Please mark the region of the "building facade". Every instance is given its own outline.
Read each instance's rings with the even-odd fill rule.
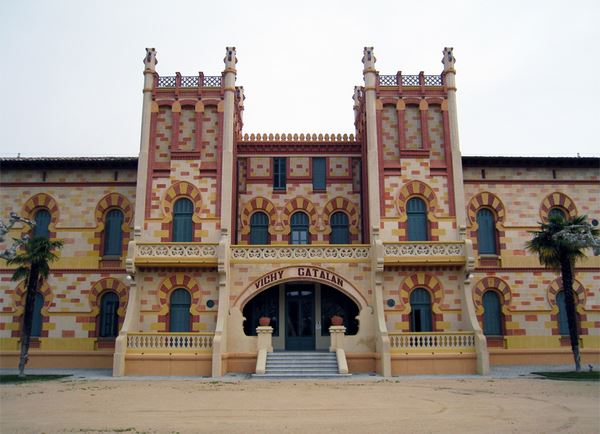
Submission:
[[[355,134],[248,134],[243,132],[244,92],[236,83],[236,50],[228,47],[221,76],[158,76],[155,49],[147,49],[144,72],[141,144],[139,158],[77,158],[1,159],[0,184],[3,216],[14,211],[37,222],[36,234],[64,240],[65,247],[36,299],[31,367],[112,367],[114,375],[222,375],[229,372],[264,373],[266,356],[273,351],[335,351],[340,372],[376,372],[382,375],[429,373],[487,373],[491,364],[570,363],[571,356],[565,324],[564,294],[558,273],[544,268],[524,247],[532,231],[551,214],[600,216],[600,158],[462,157],[459,144],[453,49],[445,48],[441,75],[379,75],[372,47],[363,50],[364,85],[354,89]],[[600,260],[590,254],[576,269],[575,284],[583,363],[598,363],[600,356]],[[12,270],[4,264],[0,270],[0,358],[3,367],[16,366],[25,287],[10,280]],[[14,226],[12,236],[21,236],[28,228]]]

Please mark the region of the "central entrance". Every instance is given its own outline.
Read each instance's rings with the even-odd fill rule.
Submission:
[[[286,321],[285,328],[285,349],[291,351],[311,351],[315,350],[315,294],[314,285],[310,284],[285,284],[285,317]]]
[[[340,290],[320,282],[300,281],[277,283],[258,293],[245,304],[242,311],[243,319],[243,328],[245,336],[257,336],[257,328],[262,317],[267,317],[270,321],[270,326],[273,327],[272,342],[275,351],[328,351],[331,342],[329,331],[332,316],[341,316],[346,330],[346,335],[357,335],[359,327],[358,317],[359,313],[358,304]]]

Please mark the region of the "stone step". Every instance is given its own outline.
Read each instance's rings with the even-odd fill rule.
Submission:
[[[337,372],[338,370],[337,366],[333,367],[313,367],[303,366],[293,367],[293,368],[281,366],[282,367],[273,367],[267,368],[267,372],[282,372],[289,371],[287,372],[300,371],[325,371],[329,372],[332,371]]]
[[[258,379],[264,378],[265,379],[329,379],[346,378],[351,376],[351,374],[341,374],[337,373],[325,374],[316,374],[308,373],[310,374],[288,373],[281,373],[271,374],[267,373],[265,374],[252,374],[252,377]]]
[[[299,363],[277,363],[269,362],[266,364],[266,368],[286,368],[290,369],[306,367],[315,368],[336,368],[338,367],[337,363],[305,363],[307,364]]]
[[[324,359],[335,358],[335,353],[329,353],[327,354],[322,354],[324,355],[316,354],[304,354],[284,355],[278,354],[270,355],[270,357],[280,359],[297,359],[295,358],[302,359],[307,358]]]
[[[339,371],[336,354],[332,352],[272,352],[267,354],[266,369],[266,373],[259,375],[254,374],[253,377],[258,378],[277,378],[282,379],[305,378],[336,378],[349,376],[350,374],[340,375]]]

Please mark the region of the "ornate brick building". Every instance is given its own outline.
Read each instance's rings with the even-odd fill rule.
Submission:
[[[243,134],[244,89],[236,86],[236,49],[228,47],[221,76],[158,76],[154,49],[147,49],[144,72],[142,132],[139,158],[22,158],[1,160],[1,213],[14,211],[37,222],[36,233],[65,241],[60,260],[35,301],[34,345],[29,366],[112,367],[115,375],[221,375],[228,372],[275,373],[268,361],[277,354],[328,351],[335,355],[335,372],[377,372],[386,376],[419,373],[487,373],[490,364],[569,363],[571,358],[564,327],[564,298],[558,273],[545,269],[523,248],[531,230],[551,214],[600,216],[599,158],[462,157],[459,146],[453,49],[445,48],[441,75],[379,75],[372,48],[364,48],[364,85],[354,89],[355,134]],[[592,255],[577,265],[575,286],[584,362],[598,362],[600,351],[600,260]],[[16,365],[24,287],[9,281],[12,271],[3,264],[0,270],[0,342],[2,366]],[[17,227],[14,237],[27,230]]]

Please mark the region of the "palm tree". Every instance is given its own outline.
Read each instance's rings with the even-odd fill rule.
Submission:
[[[25,377],[24,370],[27,362],[32,325],[34,303],[36,294],[49,274],[49,263],[59,259],[53,251],[60,249],[64,244],[58,240],[49,240],[48,238],[40,236],[36,236],[32,238],[15,239],[16,248],[20,248],[19,253],[6,260],[8,265],[18,265],[12,276],[12,281],[18,281],[22,280],[26,283],[25,306],[23,321],[21,331],[21,347],[19,365],[19,377]]]
[[[575,302],[573,287],[573,272],[575,263],[586,256],[584,249],[592,247],[595,253],[600,245],[599,235],[600,231],[590,225],[587,221],[587,216],[576,216],[567,220],[560,215],[550,216],[547,223],[541,223],[541,230],[532,232],[533,238],[526,243],[526,249],[537,255],[541,264],[548,268],[559,270],[561,275],[565,297],[565,303],[571,346],[575,362],[576,371],[579,372],[581,368],[580,364],[579,339],[576,319]]]

